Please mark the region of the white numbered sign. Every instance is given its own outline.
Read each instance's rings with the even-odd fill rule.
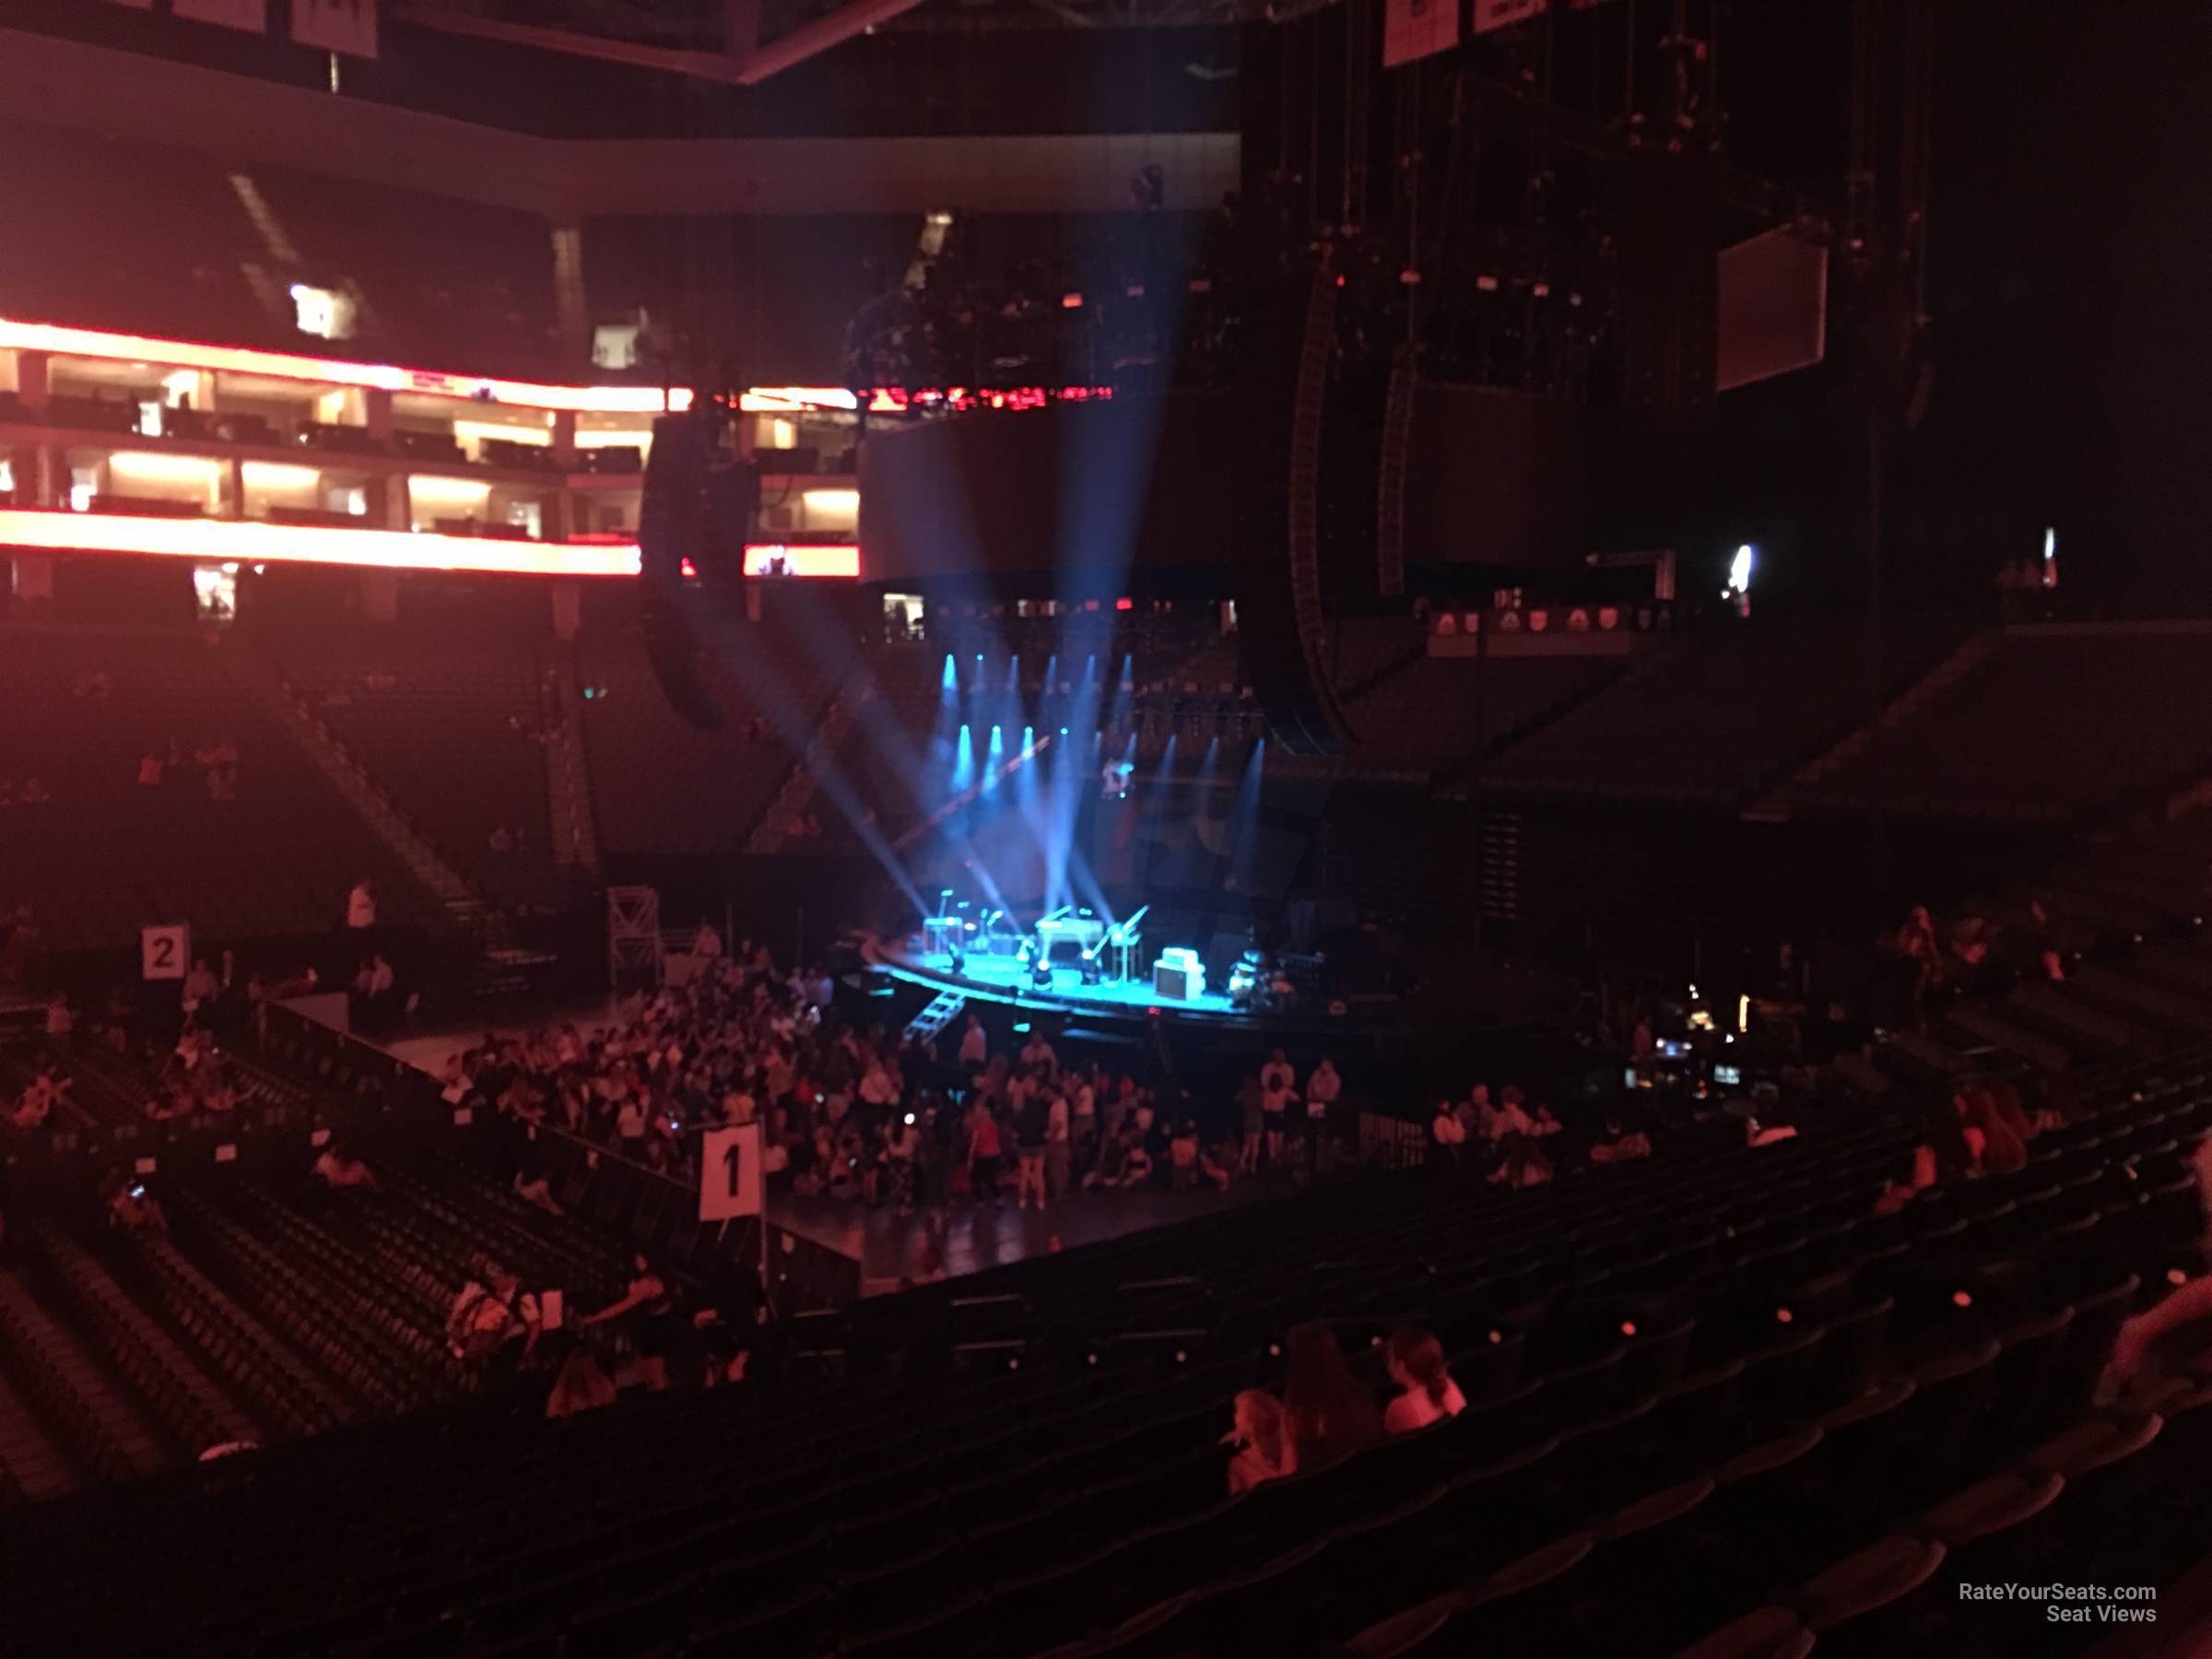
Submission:
[[[146,981],[182,981],[186,975],[189,964],[190,938],[188,924],[181,923],[141,927],[142,979]]]
[[[760,1214],[762,1206],[761,1125],[756,1124],[711,1129],[702,1136],[699,1218],[703,1221],[717,1221]]]

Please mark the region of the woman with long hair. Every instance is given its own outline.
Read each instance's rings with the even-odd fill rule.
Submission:
[[[1380,1418],[1369,1391],[1353,1376],[1335,1335],[1326,1325],[1311,1322],[1292,1328],[1287,1340],[1287,1372],[1283,1401],[1294,1467],[1301,1471],[1324,1466],[1374,1441],[1381,1434]]]
[[[1393,1333],[1387,1344],[1386,1360],[1389,1375],[1402,1391],[1384,1409],[1383,1430],[1391,1434],[1409,1432],[1457,1415],[1466,1407],[1464,1395],[1449,1374],[1441,1344],[1430,1333],[1402,1327]]]
[[[1295,1471],[1282,1405],[1272,1395],[1258,1389],[1245,1389],[1234,1397],[1234,1425],[1224,1441],[1239,1448],[1229,1467],[1229,1491],[1233,1496]]]

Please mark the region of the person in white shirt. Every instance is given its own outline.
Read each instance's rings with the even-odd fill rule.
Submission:
[[[1399,1434],[1420,1430],[1465,1411],[1466,1401],[1449,1373],[1439,1339],[1425,1332],[1402,1327],[1390,1336],[1386,1355],[1387,1372],[1402,1392],[1386,1407],[1382,1422],[1385,1433]]]
[[[646,1112],[642,1102],[633,1095],[624,1100],[617,1113],[616,1129],[618,1141],[625,1154],[635,1157],[641,1151],[646,1131]]]
[[[980,1067],[986,1062],[988,1055],[988,1039],[980,1017],[971,1012],[968,1017],[958,1052],[958,1063],[964,1067]]]
[[[1056,1053],[1041,1030],[1033,1031],[1020,1052],[1021,1065],[1026,1067],[1043,1067],[1048,1074],[1057,1071]]]
[[[370,879],[364,876],[357,881],[348,895],[347,912],[347,924],[349,928],[359,930],[371,929],[377,924],[377,908]]]
[[[1328,1121],[1331,1110],[1341,1092],[1341,1079],[1330,1061],[1324,1056],[1308,1080],[1305,1094],[1305,1153],[1309,1175],[1317,1177],[1322,1171],[1324,1153],[1328,1144]]]
[[[1278,1048],[1272,1052],[1269,1061],[1262,1067],[1260,1075],[1263,1090],[1278,1087],[1286,1092],[1296,1091],[1296,1075],[1283,1050]]]
[[[894,1104],[899,1097],[899,1089],[880,1062],[872,1060],[859,1085],[858,1093],[861,1101],[872,1107],[882,1108]]]

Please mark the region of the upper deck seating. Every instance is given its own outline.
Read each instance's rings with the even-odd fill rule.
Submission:
[[[17,801],[34,777],[50,799],[0,808],[0,888],[10,902],[29,902],[41,913],[48,943],[61,950],[127,945],[146,924],[183,919],[207,945],[245,938],[318,935],[342,925],[349,886],[363,874],[373,878],[383,924],[429,928],[443,923],[443,912],[229,665],[235,644],[184,632],[118,629],[0,631],[0,778]],[[195,753],[228,741],[238,749],[236,799],[214,799]],[[163,762],[159,787],[137,782],[142,758]],[[167,764],[172,739],[181,763]]]

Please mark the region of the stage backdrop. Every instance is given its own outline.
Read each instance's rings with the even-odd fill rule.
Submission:
[[[1213,393],[1176,393],[980,415],[872,430],[861,456],[862,568],[869,582],[897,582],[1089,566],[1103,572],[1221,570],[1229,564],[1232,433],[1227,399]],[[1565,404],[1484,387],[1425,382],[1416,400],[1406,491],[1406,559],[1416,564],[1578,565],[1590,546],[1591,429],[1587,411]]]
[[[1588,414],[1580,406],[1494,388],[1424,382],[1418,389],[1407,461],[1405,551],[1407,564],[1579,565],[1590,547],[1591,434]]]
[[[1225,398],[1207,393],[1182,393],[994,412],[872,430],[861,453],[861,568],[869,581],[894,582],[1087,567],[1100,572],[1106,593],[1119,593],[1120,575],[1134,565],[1150,570],[1225,566],[1229,560],[1229,481],[1231,441]]]

